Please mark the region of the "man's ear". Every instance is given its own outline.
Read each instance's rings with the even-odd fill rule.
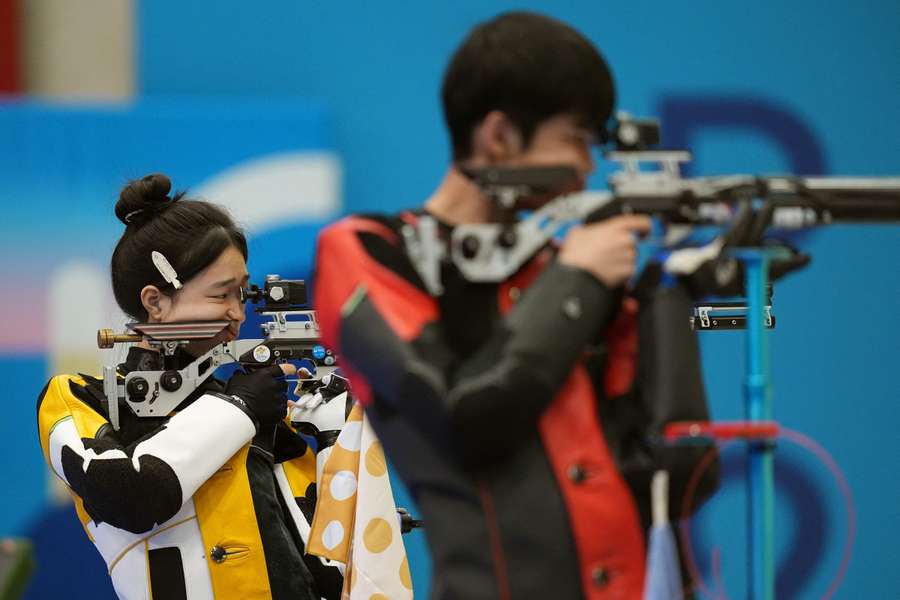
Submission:
[[[521,133],[506,114],[499,110],[493,110],[487,114],[475,129],[472,142],[473,157],[482,159],[489,164],[504,162],[516,156],[524,150]]]
[[[150,322],[161,322],[168,310],[171,300],[155,286],[151,285],[147,285],[141,291],[140,296],[141,302],[148,315]]]

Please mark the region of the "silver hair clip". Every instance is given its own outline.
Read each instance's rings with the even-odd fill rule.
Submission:
[[[182,285],[175,270],[163,254],[157,251],[152,251],[151,257],[154,264],[167,283],[171,283],[176,289],[180,289]]]
[[[145,211],[147,209],[139,209],[132,211],[125,215],[124,220],[127,224],[132,224],[132,218],[137,215]]]

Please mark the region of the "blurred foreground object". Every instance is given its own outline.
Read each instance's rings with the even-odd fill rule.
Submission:
[[[35,568],[32,543],[24,539],[1,539],[0,544],[0,600],[15,600],[21,597]]]

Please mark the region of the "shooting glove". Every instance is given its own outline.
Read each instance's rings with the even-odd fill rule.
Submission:
[[[300,432],[316,438],[319,452],[333,444],[345,422],[354,402],[348,391],[348,381],[343,377],[335,373],[323,377],[316,387],[304,393],[292,407],[290,411],[291,424]]]
[[[243,402],[248,412],[255,421],[258,430],[268,426],[273,426],[282,421],[286,414],[287,408],[286,383],[284,381],[284,374],[280,366],[274,365],[266,368],[247,372],[235,372],[226,385],[225,394],[238,399]]]

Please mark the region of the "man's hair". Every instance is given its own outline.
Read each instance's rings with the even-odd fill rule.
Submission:
[[[527,145],[539,123],[557,115],[570,113],[583,126],[605,138],[605,125],[611,114],[615,99],[614,86],[609,68],[597,49],[581,34],[563,22],[541,15],[525,12],[509,12],[476,26],[453,55],[445,73],[442,88],[442,97],[445,120],[450,133],[454,160],[461,160],[470,156],[473,130],[491,110],[502,110],[519,129]]]

